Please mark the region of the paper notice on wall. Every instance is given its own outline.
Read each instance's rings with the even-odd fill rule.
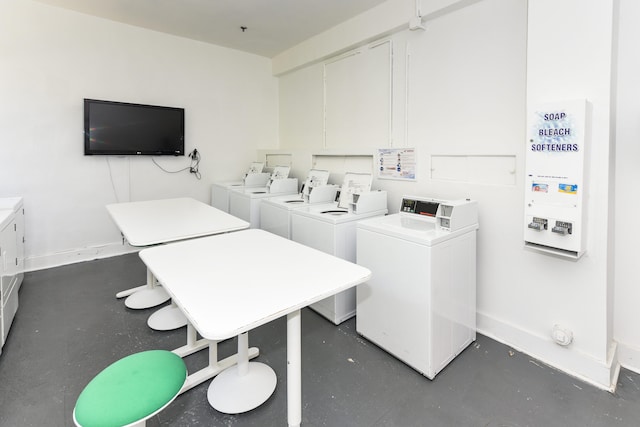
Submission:
[[[414,148],[385,148],[378,149],[377,160],[378,178],[383,179],[412,180],[416,180],[416,157]]]

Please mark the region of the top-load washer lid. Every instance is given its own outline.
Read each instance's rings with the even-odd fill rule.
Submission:
[[[281,194],[274,196],[270,194],[270,195],[262,200],[262,206],[267,206],[274,207],[280,209],[287,210],[291,210],[303,208],[310,205],[298,194],[292,193],[294,194]],[[269,209],[268,207],[265,209]]]
[[[419,235],[423,233],[430,233],[436,230],[435,221],[425,221],[421,219],[407,217],[398,213],[396,214],[392,214],[372,220],[363,221],[369,226],[365,228],[376,228],[400,234],[408,234]]]
[[[348,210],[340,209],[330,209],[332,210],[327,210],[319,212],[322,214],[325,214],[337,216],[344,215],[348,213]]]
[[[426,231],[435,229],[435,222],[429,222],[409,217],[404,217],[400,214],[400,223],[396,225],[403,228],[421,231]]]
[[[338,207],[336,203],[332,201],[332,203],[306,205],[297,209],[292,210],[292,216],[302,216],[315,219],[315,220],[335,225],[353,221],[358,221],[375,216],[382,216],[387,213],[387,209],[378,210],[364,213],[355,213]]]
[[[358,222],[357,227],[360,230],[366,230],[428,246],[432,246],[457,237],[465,233],[475,232],[477,227],[472,226],[451,232],[439,229],[436,225],[434,221],[427,221],[416,218],[407,217],[399,213],[381,217],[366,219]]]
[[[267,188],[265,187],[259,187],[249,188],[245,187],[238,192],[249,195],[256,194],[264,194],[268,193]]]

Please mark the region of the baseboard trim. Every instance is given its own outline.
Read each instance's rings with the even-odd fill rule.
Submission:
[[[96,259],[100,259],[139,251],[141,248],[134,247],[126,243],[110,243],[112,244],[99,245],[62,252],[25,258],[25,272],[34,271],[82,262]]]
[[[618,344],[613,342],[608,351],[608,356],[606,361],[597,360],[590,355],[559,346],[549,337],[540,336],[482,313],[477,313],[477,326],[478,332],[530,356],[553,368],[561,371],[580,380],[610,392],[614,392],[616,387],[620,369],[620,364],[618,358]]]
[[[619,355],[618,357],[621,365],[626,368],[636,373],[640,374],[640,349],[636,348],[620,342],[618,343],[619,351]]]
[[[634,372],[640,374],[640,349],[621,343],[613,343],[609,349],[608,360],[604,363],[594,359],[590,356],[575,351],[569,352],[553,343],[550,337],[541,337],[485,314],[477,312],[477,330],[484,335],[526,354],[552,367],[602,389],[613,392],[616,386],[621,366]],[[74,250],[25,258],[25,272],[34,271],[98,259],[111,257],[139,251],[140,248],[118,242],[109,244],[93,246]]]

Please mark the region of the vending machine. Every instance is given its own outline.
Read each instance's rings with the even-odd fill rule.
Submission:
[[[525,246],[535,250],[575,259],[579,258],[584,254],[586,245],[585,224],[586,182],[586,163],[588,152],[588,102],[584,100],[575,100],[540,105],[528,113],[528,134],[526,151],[524,235]]]

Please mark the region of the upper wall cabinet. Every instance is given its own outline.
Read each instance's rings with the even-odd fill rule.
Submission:
[[[324,148],[329,149],[351,150],[372,149],[390,146],[392,115],[392,42],[388,40],[368,45],[326,62],[324,66]]]

